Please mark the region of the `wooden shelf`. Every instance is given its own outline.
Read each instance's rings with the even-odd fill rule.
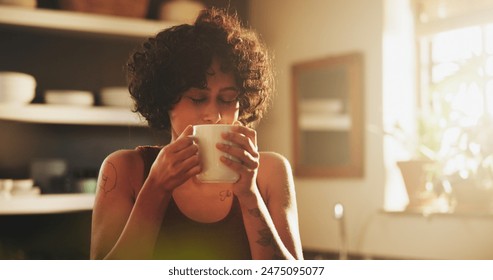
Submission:
[[[22,197],[22,196],[17,197],[5,198],[0,199],[0,215],[16,215],[39,214],[49,214],[82,211],[88,211],[93,209],[95,194],[45,194],[43,195]]]
[[[4,104],[0,104],[0,120],[6,120],[33,123],[62,124],[89,125],[133,126],[146,126],[145,121],[140,119],[138,114],[131,112],[132,110],[116,107],[92,106],[94,107],[74,106],[51,105],[41,104],[19,105]]]
[[[299,126],[300,130],[305,131],[349,131],[351,128],[351,120],[349,115],[345,114],[335,114],[327,113],[325,114],[304,114],[300,115],[299,120]]]
[[[42,9],[33,9],[18,7],[4,6],[0,6],[0,26],[23,27],[48,31],[66,31],[79,33],[118,36],[133,38],[143,38],[154,35],[161,30],[180,23],[122,17],[83,13],[56,10]]]

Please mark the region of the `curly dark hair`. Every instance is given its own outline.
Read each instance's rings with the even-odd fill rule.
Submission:
[[[250,126],[262,117],[268,106],[273,88],[273,76],[270,58],[265,47],[254,32],[241,26],[236,14],[230,15],[223,10],[215,8],[211,8],[202,11],[193,25],[185,24],[176,26],[166,29],[144,42],[140,49],[132,54],[127,64],[127,80],[130,93],[135,103],[134,112],[139,112],[147,121],[151,128],[169,130],[171,125],[168,113],[179,100],[184,92],[192,87],[202,88],[206,86],[206,74],[212,63],[213,58],[217,57],[221,63],[221,70],[233,74],[239,87],[239,121],[245,125]]]

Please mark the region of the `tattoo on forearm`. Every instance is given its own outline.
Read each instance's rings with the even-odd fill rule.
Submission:
[[[257,243],[265,247],[270,246],[272,246],[273,242],[274,242],[272,234],[268,228],[265,228],[258,231],[258,232],[260,236],[260,239],[257,240]]]
[[[106,163],[112,168],[106,168],[103,173],[101,181],[99,187],[105,192],[103,193],[108,193],[115,189],[116,188],[117,180],[117,175],[115,166],[110,162]],[[108,179],[111,177],[114,178],[114,182],[110,182],[112,181]]]
[[[227,198],[232,196],[232,192],[229,190],[222,190],[224,191],[220,191],[219,195],[220,201],[225,201],[226,199]]]
[[[260,238],[255,242],[264,247],[272,247],[274,251],[273,259],[281,259],[280,249],[278,247],[271,231],[268,227],[267,227],[258,231]],[[264,217],[261,214],[261,212],[259,208],[255,208],[253,209],[248,209],[248,213],[252,216],[261,220],[262,223],[267,226],[267,222],[266,222]]]
[[[254,208],[252,209],[248,209],[248,213],[252,216],[256,218],[260,218],[264,224],[265,222],[266,221],[262,218],[261,213],[259,208]]]

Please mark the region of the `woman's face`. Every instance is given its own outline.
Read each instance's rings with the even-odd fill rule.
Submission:
[[[184,92],[179,102],[169,112],[171,124],[172,140],[176,139],[188,125],[207,124],[232,124],[238,119],[239,111],[239,103],[238,99],[239,93],[233,74],[229,73],[225,73],[220,70],[220,65],[218,60],[214,59],[207,75],[207,84],[206,88],[192,88]]]

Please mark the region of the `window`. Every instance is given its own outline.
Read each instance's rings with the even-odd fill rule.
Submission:
[[[426,185],[438,194],[451,191],[451,187],[461,181],[470,180],[467,184],[493,191],[493,126],[493,1],[479,0],[415,0],[408,2],[410,10],[414,13],[414,33],[416,61],[416,77],[409,78],[415,80],[416,88],[413,94],[413,112],[391,118],[395,122],[403,123],[405,128],[415,134],[420,153],[425,156],[441,163],[433,172],[432,185]],[[387,207],[396,208],[391,201],[396,199],[387,197]],[[386,154],[393,146],[385,144]],[[438,183],[442,190],[436,189]],[[389,128],[388,119],[385,127]],[[406,124],[406,120],[414,120]],[[389,115],[384,113],[384,119]],[[394,162],[399,159],[394,156]]]
[[[423,103],[419,105],[428,110],[441,114],[443,118],[453,118],[466,126],[475,124],[486,114],[493,116],[493,24],[488,25],[474,26],[442,32],[429,36],[420,38],[421,53],[425,53],[421,60],[421,67],[423,82],[421,95]],[[443,108],[445,102],[451,108]],[[447,117],[448,112],[454,114]]]

